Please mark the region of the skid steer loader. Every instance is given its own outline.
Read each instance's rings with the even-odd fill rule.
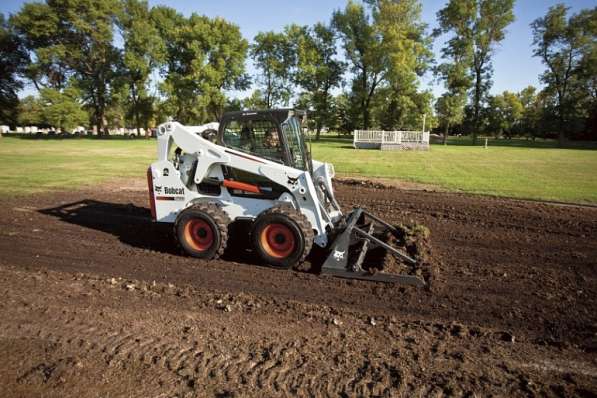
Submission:
[[[226,113],[220,122],[199,126],[185,126],[173,121],[160,125],[157,130],[158,160],[150,166],[147,172],[151,212],[154,221],[173,224],[176,237],[180,245],[189,256],[205,259],[212,259],[222,255],[227,244],[229,223],[245,219],[252,223],[251,241],[253,249],[263,262],[275,267],[288,268],[304,260],[314,245],[324,248],[326,258],[322,266],[322,272],[341,277],[424,286],[423,279],[412,275],[396,275],[379,272],[373,274],[363,264],[370,248],[381,248],[408,264],[415,264],[415,260],[374,234],[375,230],[380,228],[398,235],[396,228],[362,209],[356,209],[344,215],[334,195],[332,183],[334,169],[332,165],[312,159],[306,145],[301,123],[306,117],[306,112],[288,109],[262,111],[243,111]]]

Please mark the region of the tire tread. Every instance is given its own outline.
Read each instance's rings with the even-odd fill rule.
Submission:
[[[299,258],[298,263],[302,263],[309,254],[313,246],[314,234],[311,224],[305,215],[293,207],[289,204],[277,204],[262,213],[262,215],[273,214],[281,214],[293,220],[300,228],[304,238],[305,243],[305,247],[303,252]]]
[[[190,210],[200,211],[210,216],[215,222],[219,230],[220,236],[220,246],[211,259],[216,259],[222,256],[227,246],[228,236],[228,226],[231,221],[229,217],[220,206],[212,202],[205,202],[199,203],[190,206],[184,210],[180,214]],[[176,239],[178,247],[184,252],[184,248],[178,237],[178,229],[181,218],[179,214],[176,220],[173,226]]]

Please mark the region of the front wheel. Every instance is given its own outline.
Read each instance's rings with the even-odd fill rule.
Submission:
[[[213,259],[222,255],[226,247],[228,232],[227,228],[230,221],[226,213],[213,203],[204,203],[191,206],[180,213],[175,224],[175,233],[180,246],[189,255],[196,258],[207,259]]]
[[[259,216],[255,222],[252,234],[253,245],[258,256],[266,263],[273,266],[283,268],[288,268],[304,260],[309,253],[312,247],[313,237],[313,232],[309,222],[303,214],[288,205],[279,205],[271,208]]]

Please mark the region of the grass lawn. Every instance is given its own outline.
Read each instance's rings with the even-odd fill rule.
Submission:
[[[555,148],[555,142],[543,141],[534,143],[521,140],[510,140],[490,141],[488,149],[478,146],[472,146],[464,139],[452,139],[449,145],[432,145],[430,152],[362,150],[352,149],[352,141],[348,139],[324,139],[324,141],[313,146],[314,157],[325,160],[334,164],[338,174],[345,175],[380,177],[436,185],[448,190],[521,198],[590,203],[597,203],[597,149],[563,149]]]
[[[157,152],[155,140],[87,139],[28,139],[3,136],[0,140],[0,193],[14,195],[35,193],[44,191],[69,189],[120,177],[137,177],[145,179],[145,173],[150,163],[154,161]]]
[[[324,138],[321,142],[313,143],[313,158],[333,163],[338,175],[389,178],[434,185],[450,190],[503,196],[572,202],[597,203],[597,149],[557,149],[549,142],[530,144],[524,141],[491,142],[488,149],[468,145],[464,140],[453,140],[449,146],[433,145],[429,152],[390,152],[375,150],[354,150],[350,139]],[[144,179],[147,167],[155,159],[156,140],[90,139],[25,139],[6,136],[0,139],[0,194],[28,194],[57,189],[68,189],[117,177],[136,177]]]

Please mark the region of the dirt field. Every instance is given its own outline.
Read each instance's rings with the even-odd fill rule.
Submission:
[[[150,223],[144,188],[121,189],[125,184],[112,184],[85,191],[57,193],[0,201],[0,397],[47,397],[296,396],[597,396],[597,208],[565,206],[452,194],[339,184],[338,197],[346,207],[361,205],[394,223],[414,221],[427,225],[431,231],[433,271],[429,274],[430,290],[332,278],[304,272],[272,270],[258,265],[245,250],[246,233],[239,228],[223,261],[203,262],[178,255],[169,229]]]

